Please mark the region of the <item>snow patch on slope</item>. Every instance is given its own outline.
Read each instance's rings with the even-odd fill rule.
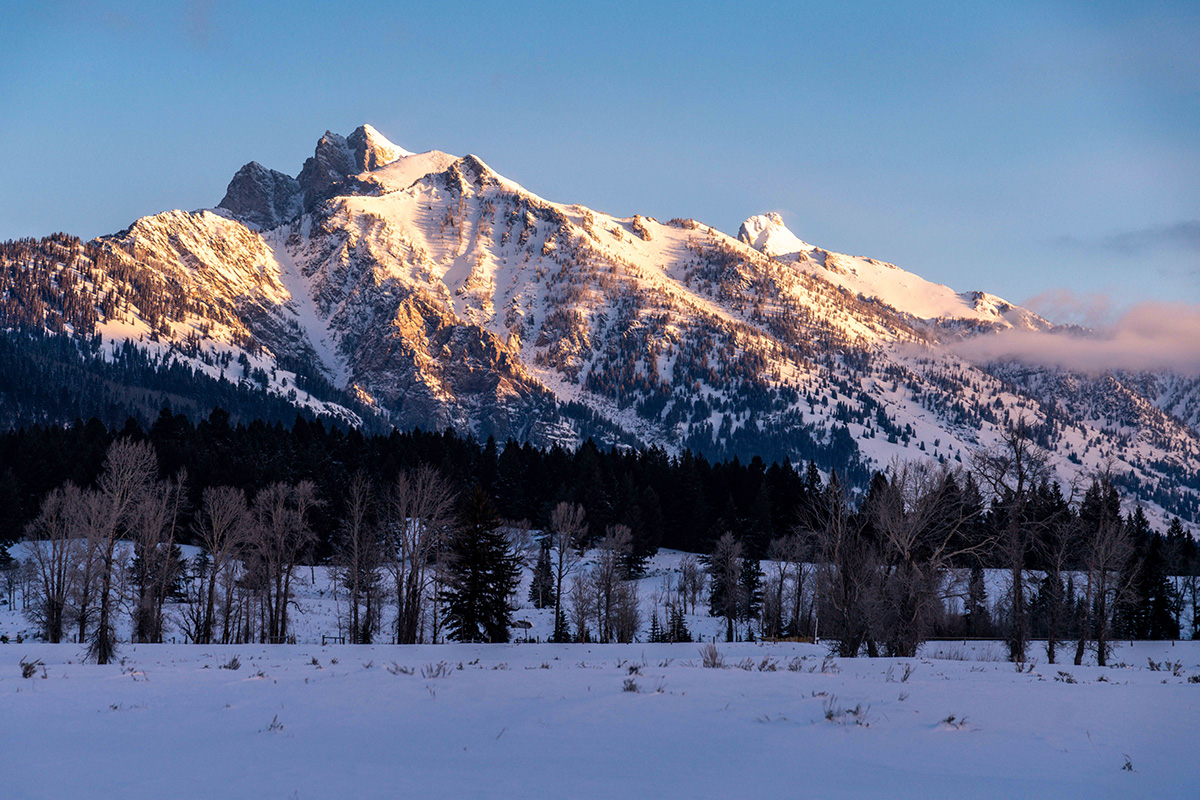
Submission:
[[[339,351],[336,338],[316,308],[310,280],[295,263],[286,247],[285,237],[282,232],[275,232],[267,235],[266,239],[278,269],[279,277],[289,295],[287,306],[294,314],[297,322],[325,368],[330,372],[336,387],[345,388],[349,379],[349,371],[346,360]]]

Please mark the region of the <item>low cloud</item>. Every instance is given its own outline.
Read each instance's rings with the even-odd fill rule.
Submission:
[[[1047,319],[1060,323],[1093,327],[1098,327],[1112,324],[1116,317],[1116,309],[1112,298],[1103,293],[1081,293],[1065,288],[1054,288],[1029,298],[1021,304]]]
[[[1126,254],[1162,247],[1174,249],[1200,251],[1200,220],[1178,222],[1172,225],[1159,226],[1115,234],[1102,239],[1102,245],[1107,249]]]
[[[1087,373],[1101,373],[1111,369],[1130,370],[1154,370],[1169,369],[1185,374],[1200,375],[1200,306],[1176,303],[1148,302],[1135,305],[1125,312],[1112,324],[1095,330],[1063,329],[1053,332],[1040,332],[1011,330],[992,335],[977,337],[951,347],[952,351],[970,361],[981,363],[998,360],[1014,360],[1045,366],[1059,367]]]
[[[1051,241],[1056,246],[1093,251],[1106,251],[1123,255],[1130,255],[1153,250],[1163,249],[1200,252],[1200,220],[1187,220],[1174,223],[1120,232],[1100,237],[1083,239],[1073,236],[1060,236]]]

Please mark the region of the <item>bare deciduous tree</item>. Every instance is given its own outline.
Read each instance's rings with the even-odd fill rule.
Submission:
[[[684,604],[684,611],[687,612],[687,606],[690,605],[690,613],[696,613],[696,608],[705,587],[705,574],[698,561],[692,555],[686,555],[679,561],[679,593],[681,600]]]
[[[558,641],[563,639],[561,628],[564,621],[562,600],[565,590],[565,581],[573,573],[581,557],[579,549],[587,532],[584,510],[581,505],[560,502],[551,512],[550,525],[545,535],[550,537],[553,551],[553,561],[555,601],[555,626],[554,639]]]
[[[606,530],[606,534],[598,546],[595,564],[592,569],[591,585],[596,595],[595,604],[597,615],[597,637],[599,641],[610,642],[616,638],[616,609],[619,589],[624,577],[622,573],[623,557],[632,550],[632,532],[626,525],[609,525]]]
[[[90,514],[89,538],[94,546],[99,565],[99,610],[96,633],[88,653],[100,664],[107,664],[114,654],[116,642],[112,622],[114,607],[113,581],[116,577],[117,542],[128,533],[138,505],[149,491],[157,473],[157,457],[150,443],[125,439],[116,441],[109,448],[94,496],[98,502],[93,507],[94,514]]]
[[[881,559],[881,593],[873,628],[881,636],[887,655],[894,657],[915,657],[917,649],[927,636],[933,620],[943,607],[940,592],[950,565],[953,561],[978,554],[984,544],[967,542],[958,535],[968,520],[953,472],[930,461],[895,463],[890,471],[890,479],[869,496],[865,509],[877,538]]]
[[[456,521],[455,501],[456,495],[451,485],[432,467],[424,465],[413,471],[402,472],[397,478],[387,499],[387,569],[391,576],[397,602],[396,643],[410,644],[424,641],[423,618],[430,607],[433,613],[433,639],[437,637],[437,598],[429,599],[431,587],[436,594],[441,578],[440,563]]]
[[[195,637],[197,643],[207,644],[213,642],[217,615],[217,593],[219,577],[245,547],[250,533],[251,519],[244,491],[227,485],[204,488],[200,511],[194,523],[194,533],[209,557],[207,571],[203,577],[203,591],[199,601],[202,608],[199,628]]]
[[[263,594],[266,628],[264,635],[268,642],[277,643],[286,641],[288,614],[294,570],[300,559],[316,539],[308,523],[308,514],[317,501],[315,485],[309,481],[302,481],[294,486],[278,483],[267,486],[256,495],[253,508],[253,548],[260,562],[265,583]]]
[[[1007,565],[1009,574],[1009,601],[1012,619],[1008,639],[1010,661],[1025,662],[1030,626],[1025,568],[1026,559],[1033,542],[1033,532],[1026,518],[1026,509],[1032,488],[1047,478],[1048,470],[1045,453],[1037,449],[1029,434],[1025,418],[1021,416],[1015,424],[1004,431],[996,447],[976,453],[972,459],[972,470],[982,486],[990,492],[993,503],[993,513],[1003,515],[996,547]]]
[[[26,531],[29,547],[30,559],[37,569],[37,595],[27,610],[30,620],[39,626],[47,642],[58,643],[62,641],[67,619],[68,606],[78,574],[76,566],[83,545],[77,538],[81,490],[70,482],[63,486],[52,490],[43,498],[39,515],[31,522]]]
[[[1135,546],[1120,516],[1119,497],[1107,473],[1095,482],[1084,501],[1085,508],[1092,497],[1098,506],[1092,513],[1081,510],[1084,578],[1083,605],[1083,617],[1073,663],[1080,666],[1090,638],[1094,642],[1098,666],[1106,666],[1110,647],[1112,613],[1128,588],[1128,576],[1122,574]]]
[[[619,583],[616,590],[614,604],[613,635],[618,643],[630,643],[634,641],[641,624],[641,615],[639,607],[637,582],[631,580],[624,580]]]
[[[589,623],[595,612],[596,607],[594,590],[592,586],[592,578],[589,572],[581,572],[573,575],[568,598],[570,605],[570,618],[575,630],[575,641],[582,643],[589,640]]]
[[[348,594],[348,630],[350,644],[369,643],[377,627],[379,574],[383,553],[380,531],[373,502],[374,487],[364,472],[358,471],[352,477],[347,491],[346,513],[341,525],[335,547],[335,575]]]
[[[168,595],[180,576],[179,552],[176,545],[178,524],[186,502],[186,472],[181,471],[172,481],[157,481],[149,487],[135,506],[129,528],[135,555],[134,586],[133,635],[136,641],[144,643],[161,642],[163,637],[163,608]]]
[[[814,535],[818,548],[820,560],[818,575],[821,615],[817,622],[828,622],[827,628],[839,637],[837,651],[843,657],[855,657],[865,644],[869,656],[879,655],[872,623],[879,598],[880,559],[875,542],[865,534],[863,515],[851,514],[839,482],[834,475],[819,497],[804,527]]]
[[[768,591],[764,598],[764,634],[776,637],[783,635],[786,624],[794,635],[798,635],[802,626],[802,604],[809,567],[807,563],[809,552],[808,537],[797,532],[773,540],[768,547],[767,558],[772,565]],[[785,621],[785,613],[790,610],[790,620]]]

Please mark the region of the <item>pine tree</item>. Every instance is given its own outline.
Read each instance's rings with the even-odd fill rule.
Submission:
[[[551,563],[551,554],[550,539],[547,535],[541,539],[538,558],[534,570],[529,593],[529,600],[538,610],[554,605],[554,580]]]
[[[762,588],[763,574],[759,560],[755,557],[747,557],[742,560],[740,581],[742,588],[743,605],[742,609],[744,621],[748,623],[752,620],[757,619],[762,606]]]
[[[968,636],[978,636],[985,635],[990,626],[988,618],[986,587],[983,568],[979,565],[974,565],[971,570],[968,585],[968,593],[966,609],[967,625]]]
[[[556,643],[568,643],[573,641],[569,624],[563,611],[559,610],[556,617],[554,629],[550,641]]]
[[[686,625],[684,618],[682,609],[678,604],[672,607],[667,635],[668,642],[689,642],[693,641],[691,634]]]
[[[666,637],[660,625],[657,613],[657,609],[653,609],[648,636],[649,643],[661,643],[666,641]]]
[[[499,520],[488,497],[480,487],[476,487],[465,503],[461,529],[452,542],[449,572],[451,588],[447,595],[447,626],[451,637],[464,642],[508,642],[511,619],[510,597],[519,584],[519,567],[517,559],[499,528]]]

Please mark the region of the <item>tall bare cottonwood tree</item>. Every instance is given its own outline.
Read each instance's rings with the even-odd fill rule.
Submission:
[[[587,526],[584,509],[581,505],[561,502],[551,511],[550,526],[544,535],[550,538],[553,555],[552,565],[554,576],[555,608],[555,628],[553,637],[555,641],[564,641],[568,638],[565,632],[565,619],[563,611],[563,597],[566,591],[565,581],[573,573],[581,558],[580,548],[587,533]]]
[[[67,483],[62,487],[51,490],[43,499],[39,513],[26,530],[31,560],[37,571],[37,594],[27,610],[29,618],[38,625],[45,640],[52,643],[62,642],[67,620],[68,606],[78,574],[76,564],[84,544],[77,539],[81,491],[75,484]]]
[[[99,609],[96,634],[88,652],[100,664],[108,664],[115,651],[116,642],[112,622],[115,600],[113,589],[118,541],[127,534],[137,508],[150,490],[158,469],[156,454],[149,443],[124,439],[115,441],[108,450],[94,496],[98,502],[94,505],[89,534],[96,551],[99,564]]]
[[[416,469],[400,473],[392,487],[387,499],[386,567],[391,576],[397,604],[396,641],[402,645],[423,642],[424,630],[423,618],[431,608],[435,616],[432,627],[436,639],[436,598],[429,598],[431,589],[436,593],[439,564],[456,524],[456,494],[451,485],[438,471],[426,464]]]
[[[281,483],[272,484],[259,491],[255,498],[253,508],[253,548],[259,558],[265,583],[263,597],[265,604],[266,628],[264,636],[268,642],[277,643],[286,641],[288,625],[288,611],[295,568],[316,538],[309,525],[308,517],[317,500],[315,485],[310,481],[302,481],[294,486]]]
[[[195,519],[193,532],[208,555],[209,562],[200,597],[201,610],[199,624],[195,639],[197,643],[208,644],[214,642],[214,631],[217,620],[217,592],[219,578],[237,556],[244,550],[250,534],[251,518],[245,494],[241,489],[228,486],[213,486],[204,489],[199,513]],[[226,597],[226,604],[232,603],[232,598]]]

